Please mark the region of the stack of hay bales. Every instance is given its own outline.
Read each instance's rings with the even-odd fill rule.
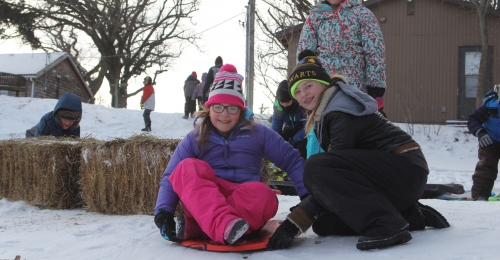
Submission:
[[[6,198],[13,201],[23,200],[30,204],[52,209],[67,209],[83,207],[90,211],[111,214],[153,214],[160,182],[163,172],[181,139],[160,139],[146,134],[125,139],[117,139],[106,141],[83,138],[84,139],[42,137],[23,139],[0,140],[0,198]],[[269,184],[271,172],[268,161],[264,159],[262,171],[262,178],[264,183]]]

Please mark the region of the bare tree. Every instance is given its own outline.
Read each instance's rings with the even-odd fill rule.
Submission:
[[[36,37],[34,32],[35,28],[35,22],[38,18],[36,13],[24,10],[23,3],[21,3],[18,5],[13,5],[3,0],[0,0],[0,39],[4,39],[21,38],[23,42],[30,44],[33,49],[36,49],[40,47],[40,40]],[[8,32],[8,27],[14,27],[15,29]]]
[[[184,26],[184,21],[190,21],[192,13],[198,10],[199,0],[63,0],[32,1],[24,7],[31,12],[35,12],[44,18],[45,23],[37,27],[51,37],[50,47],[56,46],[62,50],[68,51],[78,59],[82,49],[78,47],[82,34],[88,37],[100,56],[90,70],[84,72],[87,82],[90,82],[91,89],[94,94],[99,90],[105,77],[110,84],[110,91],[113,107],[126,107],[128,95],[127,82],[133,77],[158,67],[154,75],[167,71],[174,59],[179,57],[182,52],[182,43],[186,42],[195,44],[196,36]],[[96,77],[91,78],[96,73]]]
[[[287,49],[276,36],[276,33],[282,31],[289,29],[298,24],[305,22],[310,9],[314,3],[312,0],[261,0],[265,4],[261,7],[257,8],[256,15],[257,21],[261,34],[257,34],[259,42],[257,46],[256,57],[256,75],[257,73],[256,81],[262,86],[269,91],[268,98],[273,102],[276,88],[279,82],[287,78],[288,58],[288,53]],[[277,71],[280,77],[276,78],[266,76],[272,70]]]

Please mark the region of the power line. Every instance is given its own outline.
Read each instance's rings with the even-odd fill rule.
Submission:
[[[217,27],[231,20],[244,13],[245,12],[242,12],[220,23],[213,26],[198,33],[195,33],[193,36],[199,35],[207,31]],[[116,54],[118,55],[105,56],[101,56],[102,58],[115,57],[116,57],[124,55],[125,54]],[[169,43],[171,44],[175,44],[175,43],[183,41],[184,40],[179,40],[177,41]]]
[[[229,21],[244,13],[245,12],[242,12],[238,14],[220,23],[205,30],[198,33],[195,33],[195,35],[202,34],[202,33],[214,28],[219,26],[220,25]]]

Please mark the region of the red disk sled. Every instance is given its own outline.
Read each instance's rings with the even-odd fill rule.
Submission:
[[[277,228],[282,222],[282,220],[269,220],[264,227],[260,230],[244,236],[239,239],[235,244],[231,245],[217,244],[208,238],[195,239],[185,240],[181,242],[181,245],[187,247],[202,250],[222,252],[231,252],[248,251],[261,250],[266,248],[269,240]]]

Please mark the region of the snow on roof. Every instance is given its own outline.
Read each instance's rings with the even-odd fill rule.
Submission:
[[[0,72],[8,73],[27,77],[28,76],[35,76],[46,68],[57,61],[59,59],[64,58],[68,55],[64,52],[54,52],[52,53],[30,53],[8,54],[0,54]]]
[[[29,79],[30,77],[37,78],[45,71],[55,66],[61,61],[71,56],[65,52],[54,52],[52,53],[27,53],[5,54],[0,54],[0,72],[22,76]],[[81,75],[77,71],[76,75],[83,85],[88,94],[92,97],[93,95],[87,84]],[[69,60],[72,66],[77,70],[78,70],[71,58]]]

